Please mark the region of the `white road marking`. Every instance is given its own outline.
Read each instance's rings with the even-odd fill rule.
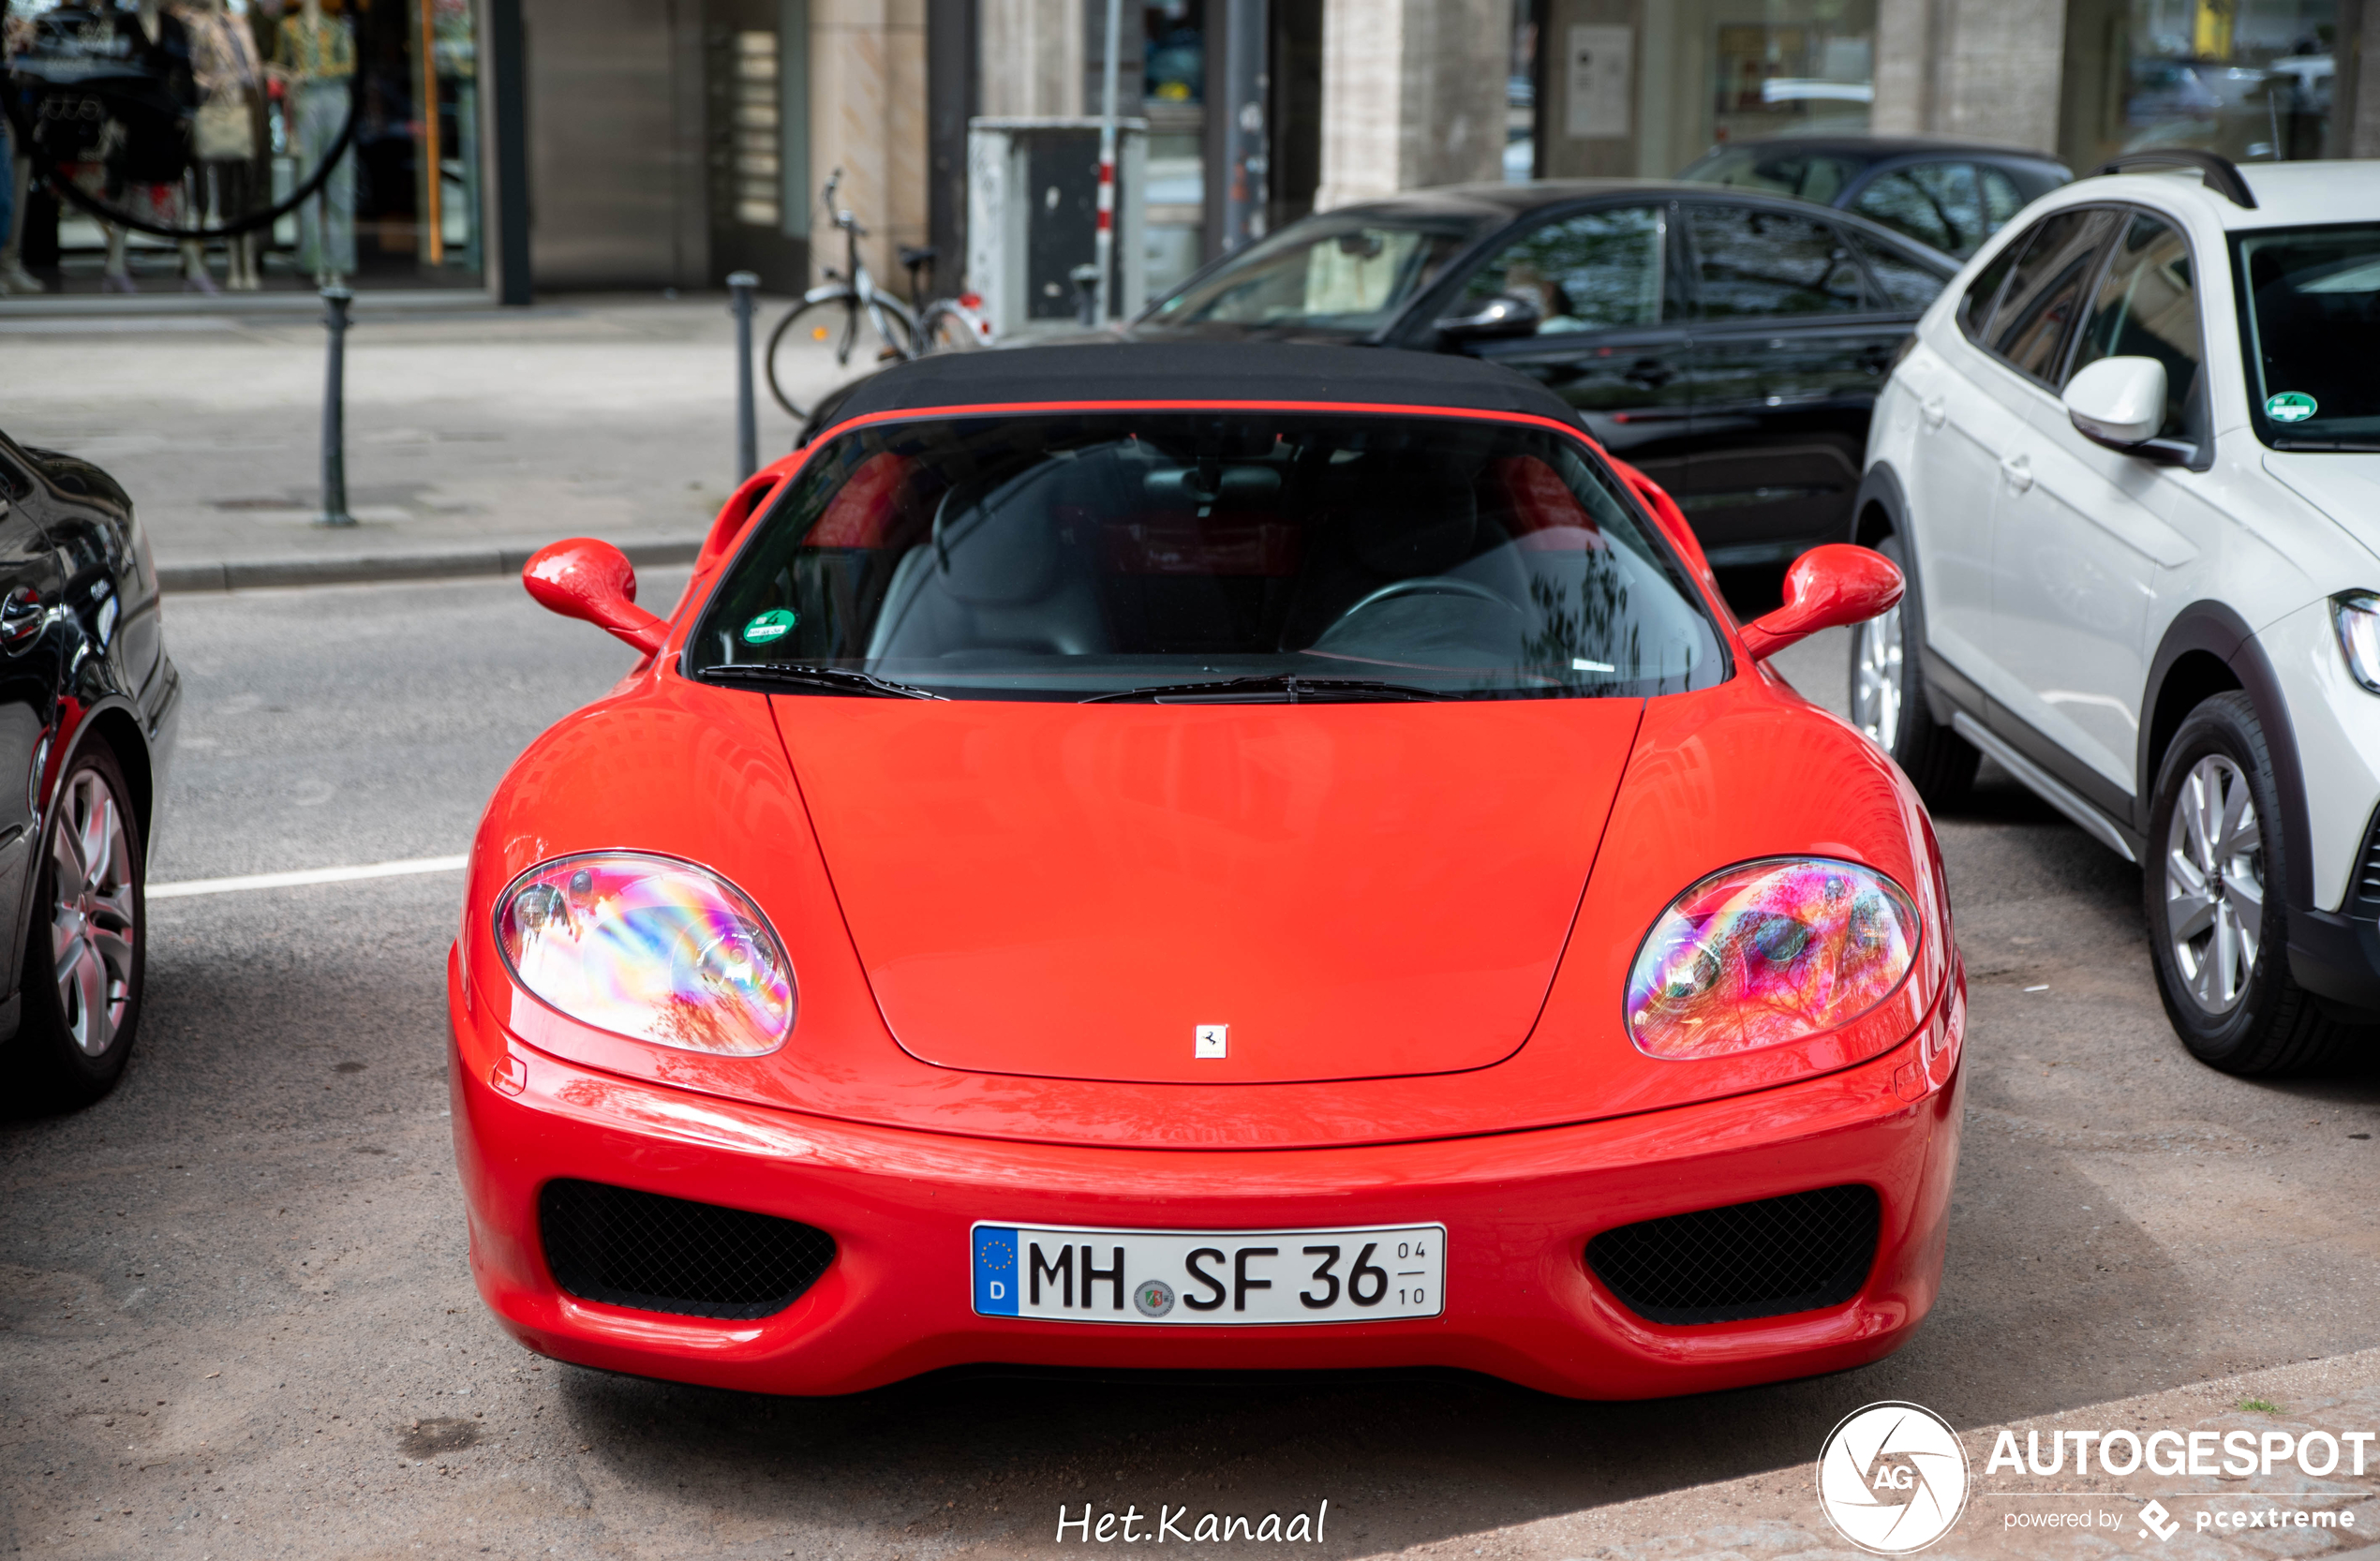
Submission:
[[[338,883],[389,877],[459,870],[468,866],[465,855],[385,861],[379,863],[149,885],[145,896],[151,900],[212,894]]]

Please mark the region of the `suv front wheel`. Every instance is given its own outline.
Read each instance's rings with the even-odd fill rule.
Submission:
[[[1923,611],[1905,543],[1897,535],[1887,535],[1872,545],[1900,570],[1907,587],[1901,603],[1853,630],[1850,669],[1851,706],[1852,723],[1898,764],[1929,809],[1940,809],[1958,802],[1972,782],[1980,759],[1979,751],[1947,726],[1935,721],[1925,693],[1921,659]]]
[[[2322,1066],[2372,1031],[2342,1024],[2323,1004],[2296,984],[2287,968],[2283,849],[2277,826],[2278,798],[2268,748],[2249,696],[2235,690],[2208,699],[2187,716],[2162,761],[2151,808],[2144,877],[2147,918],[2161,998],[2178,1034],[2194,1056],[2214,1067],[2239,1075],[2287,1073]]]

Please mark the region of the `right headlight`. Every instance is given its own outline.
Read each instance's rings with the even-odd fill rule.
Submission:
[[[2366,690],[2380,694],[2380,595],[2364,589],[2342,592],[2330,598],[2334,626],[2349,672]]]
[[[497,943],[516,983],[546,1004],[585,1024],[651,1044],[715,1055],[757,1056],[782,1046],[796,1012],[794,975],[782,946],[755,904],[721,878],[689,862],[635,853],[604,852],[561,857],[528,870],[505,891],[495,911]]]
[[[1749,862],[1715,873],[1689,887],[1662,914],[1638,952],[1625,998],[1625,1020],[1630,1039],[1646,1055],[1666,1061],[1710,1058],[1795,1042],[1837,1028],[1877,1007],[1896,991],[1913,965],[1921,930],[1917,911],[1906,893],[1884,875],[1858,864],[1825,858],[1785,858]]]

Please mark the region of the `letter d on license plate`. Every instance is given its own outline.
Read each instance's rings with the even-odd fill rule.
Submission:
[[[1443,1310],[1446,1230],[1437,1225],[1331,1230],[1184,1232],[977,1224],[971,1232],[974,1310],[980,1315],[1074,1321],[1160,1325],[1268,1325],[1357,1322],[1439,1316]]]

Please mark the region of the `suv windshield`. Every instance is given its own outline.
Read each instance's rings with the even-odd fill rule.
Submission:
[[[2235,274],[2240,280],[2252,409],[2259,437],[2273,449],[2380,451],[2380,383],[2371,368],[2380,343],[2380,225],[2358,224],[2242,233],[2232,238]]]
[[[1546,429],[1449,417],[1244,412],[996,415],[879,425],[842,434],[814,454],[762,520],[707,607],[685,654],[688,675],[796,692],[979,699],[1251,701],[1449,699],[1655,693],[1707,686],[1726,674],[1718,635],[1672,556],[1581,442]]]
[[[1304,220],[1279,232],[1212,273],[1193,280],[1134,325],[1134,334],[1194,332],[1205,327],[1254,328],[1360,335],[1378,330],[1438,275],[1445,262],[1480,231],[1484,223],[1468,218],[1414,219],[1349,214]]]

